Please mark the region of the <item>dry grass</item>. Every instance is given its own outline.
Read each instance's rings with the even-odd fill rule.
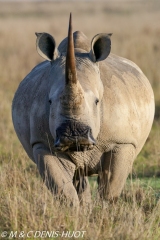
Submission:
[[[34,32],[48,32],[54,36],[58,45],[67,34],[69,12],[73,12],[73,24],[75,30],[81,30],[91,39],[96,34],[102,32],[113,32],[112,41],[112,52],[132,60],[140,66],[150,81],[154,89],[156,104],[156,117],[153,129],[147,142],[142,152],[135,163],[134,168],[134,175],[158,175],[160,164],[160,152],[159,148],[160,136],[160,72],[159,68],[160,56],[160,3],[157,1],[151,3],[144,1],[145,2],[113,3],[105,2],[101,3],[97,2],[87,3],[67,3],[63,2],[57,3],[22,3],[24,4],[16,3],[11,4],[0,3],[0,111],[1,115],[0,128],[1,137],[0,144],[0,231],[17,231],[55,230],[59,231],[76,230],[82,230],[86,231],[83,239],[151,239],[156,240],[160,239],[160,203],[156,198],[156,193],[152,188],[148,187],[143,188],[139,185],[130,183],[128,188],[126,188],[121,198],[116,205],[107,204],[103,205],[94,200],[92,212],[88,213],[81,209],[80,213],[76,213],[64,206],[59,207],[59,203],[54,200],[50,193],[43,184],[34,164],[29,160],[17,139],[12,125],[11,116],[11,104],[14,93],[19,83],[32,68],[42,60],[35,51],[35,39]]]
[[[26,233],[30,231],[58,231],[62,232],[73,231],[86,231],[83,239],[143,239],[159,239],[160,235],[160,218],[159,214],[160,208],[160,201],[157,203],[155,196],[155,191],[149,187],[145,188],[141,187],[138,180],[134,183],[130,182],[124,191],[121,198],[115,205],[107,203],[102,204],[93,199],[93,208],[91,212],[81,209],[78,214],[74,209],[70,209],[65,206],[60,206],[58,202],[55,201],[50,193],[43,184],[34,166],[28,164],[28,159],[24,153],[18,153],[20,154],[16,157],[17,165],[15,165],[15,156],[8,156],[4,158],[5,162],[1,168],[0,180],[1,184],[0,213],[0,230],[7,231],[8,233],[18,231],[18,233],[22,231]],[[92,190],[96,191],[93,185]]]

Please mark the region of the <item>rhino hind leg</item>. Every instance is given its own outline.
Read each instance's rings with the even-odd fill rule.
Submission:
[[[112,151],[104,153],[101,160],[102,164],[102,168],[98,175],[98,191],[100,195],[100,197],[106,200],[115,201],[116,201],[119,196],[120,195],[130,171],[131,171],[133,162],[136,156],[135,151],[136,153],[136,151],[135,147],[131,144],[118,144]]]
[[[71,206],[78,207],[79,205],[79,201],[77,193],[73,184],[72,181],[74,173],[74,167],[70,165],[70,169],[66,169],[65,163],[67,162],[66,158],[63,165],[63,160],[62,158],[60,162],[60,158],[51,154],[49,150],[42,144],[37,144],[33,146],[33,150],[34,158],[41,176],[49,190],[52,192],[55,198],[70,205]],[[73,171],[70,170],[72,169]]]

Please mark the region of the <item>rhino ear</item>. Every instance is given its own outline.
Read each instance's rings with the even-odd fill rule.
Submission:
[[[37,51],[41,57],[50,61],[54,60],[58,57],[59,53],[57,47],[56,49],[56,44],[54,39],[50,34],[46,33],[35,33],[37,37],[36,44]]]
[[[98,34],[94,36],[91,42],[91,50],[89,54],[92,61],[95,62],[101,61],[107,58],[107,57],[110,53],[111,47],[111,40],[110,38],[112,34],[108,34],[102,33],[100,34]]]

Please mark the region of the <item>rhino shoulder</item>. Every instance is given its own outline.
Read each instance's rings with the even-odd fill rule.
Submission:
[[[40,85],[40,81],[41,83],[43,78],[42,76],[46,75],[47,76],[51,67],[51,64],[47,61],[45,61],[39,64],[31,70],[31,72],[21,81],[13,99],[12,106],[13,110],[15,108],[19,108],[20,101],[22,103],[21,106],[23,106],[23,103],[26,108],[27,108],[31,106],[32,104],[32,99],[33,99],[37,89],[38,89]],[[27,100],[30,99],[29,101]]]
[[[108,58],[104,61],[101,63],[100,68],[101,78],[103,82],[103,84],[108,86],[109,87],[113,86],[113,79],[116,79],[116,85],[118,88],[119,84],[123,84],[123,87],[128,87],[132,88],[136,85],[140,88],[145,86],[148,90],[152,92],[152,89],[149,81],[144,74],[140,68],[133,62],[132,61],[122,57],[120,57],[114,54],[110,54]]]
[[[120,70],[124,72],[129,71],[133,71],[134,69],[140,73],[142,73],[142,70],[132,61],[123,57],[121,57],[112,53],[112,55],[111,53],[107,59],[106,58],[106,63],[109,64],[110,64],[114,67],[119,69]]]
[[[49,66],[49,62],[48,61],[44,61],[42,62],[41,62],[34,67],[29,74],[33,72],[39,70],[37,71],[44,69]]]

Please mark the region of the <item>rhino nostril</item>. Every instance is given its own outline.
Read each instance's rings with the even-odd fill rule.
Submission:
[[[90,128],[87,135],[88,139],[88,140],[91,145],[95,145],[96,144],[96,140],[93,138],[92,133]]]
[[[89,136],[88,137],[88,141],[90,145],[95,145],[96,143],[95,139],[93,137]]]
[[[56,139],[56,140],[54,144],[54,148],[55,146],[56,148],[61,146],[60,138]]]

